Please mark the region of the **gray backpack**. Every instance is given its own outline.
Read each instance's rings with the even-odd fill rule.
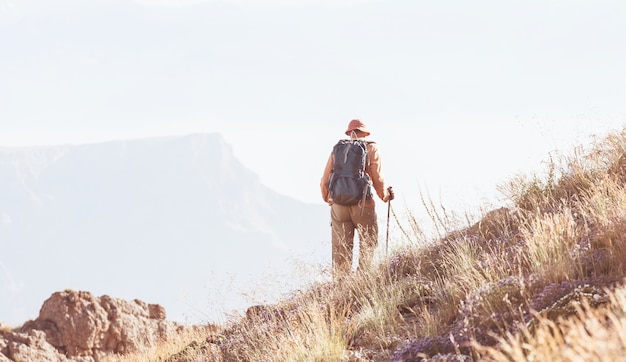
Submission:
[[[329,186],[330,196],[336,204],[348,206],[364,202],[367,198],[371,198],[371,193],[369,181],[369,177],[365,171],[367,155],[367,144],[370,143],[362,140],[341,140],[333,147],[334,163],[329,182]]]

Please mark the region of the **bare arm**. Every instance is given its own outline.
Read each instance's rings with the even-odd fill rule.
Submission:
[[[333,168],[334,160],[332,153],[331,153],[326,164],[320,183],[321,192],[323,200],[331,205],[332,201],[330,199],[329,189],[328,186],[331,173]]]

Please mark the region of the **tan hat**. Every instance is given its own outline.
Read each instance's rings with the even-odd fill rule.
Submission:
[[[353,131],[357,130],[363,132],[365,137],[370,135],[370,133],[366,125],[361,121],[357,119],[352,119],[349,123],[348,127],[345,133],[346,135],[350,136],[352,132]]]

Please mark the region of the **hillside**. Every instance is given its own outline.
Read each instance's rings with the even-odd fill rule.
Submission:
[[[166,320],[163,306],[67,290],[53,294],[45,303],[38,319],[18,328],[0,327],[0,361],[11,361],[12,356],[41,356],[40,360],[131,362],[138,361],[196,362],[201,361],[621,361],[626,353],[626,236],[626,128],[567,154],[553,154],[544,174],[516,175],[499,189],[508,201],[503,207],[485,212],[476,223],[462,222],[471,218],[438,208],[425,196],[422,203],[440,236],[429,239],[411,216],[406,220],[396,220],[412,244],[396,250],[369,271],[353,275],[340,282],[317,282],[276,302],[253,306],[223,323],[183,327]]]
[[[463,219],[432,207],[426,197],[423,205],[445,235],[431,242],[425,239],[419,228],[403,225],[406,232],[413,230],[414,245],[398,250],[368,273],[354,276],[344,283],[319,283],[275,304],[250,308],[246,314],[223,325],[221,331],[199,338],[177,353],[157,360],[178,361],[485,361],[600,361],[622,359],[626,351],[626,285],[626,246],[626,134],[625,130],[611,134],[569,154],[553,155],[544,175],[516,175],[500,189],[510,202],[506,207],[488,212],[474,225],[461,225],[456,220]],[[118,360],[133,360],[133,355]]]

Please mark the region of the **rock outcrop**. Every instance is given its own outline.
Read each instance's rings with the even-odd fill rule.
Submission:
[[[0,362],[15,361],[86,362],[99,361],[104,355],[133,353],[149,349],[181,332],[185,328],[174,322],[166,320],[166,313],[163,307],[157,304],[148,304],[139,300],[127,301],[106,296],[96,297],[89,292],[68,290],[54,293],[42,305],[38,318],[12,330],[5,327],[0,330]]]

